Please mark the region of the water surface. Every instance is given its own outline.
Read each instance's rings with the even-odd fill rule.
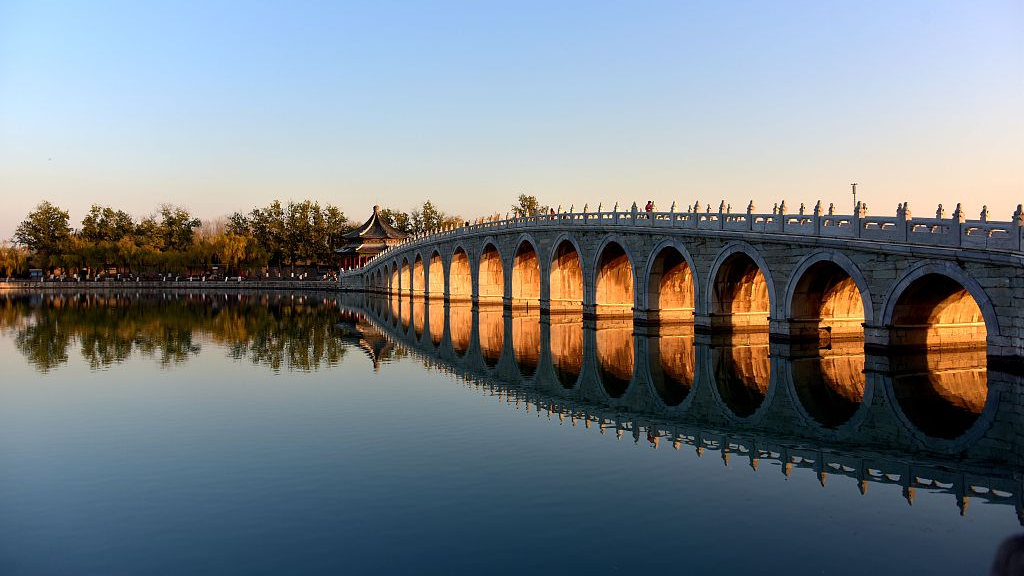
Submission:
[[[495,573],[640,572],[847,574],[914,572],[937,574],[985,573],[998,542],[1021,528],[1020,383],[1016,377],[986,369],[983,356],[964,354],[901,359],[868,358],[856,347],[811,352],[783,349],[756,337],[715,342],[683,326],[647,333],[620,321],[584,323],[569,313],[542,317],[534,312],[320,294],[151,293],[25,294],[0,300],[0,574],[242,574],[490,571]]]

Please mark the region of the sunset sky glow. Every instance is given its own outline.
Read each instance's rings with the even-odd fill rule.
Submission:
[[[792,207],[822,199],[849,213],[851,181],[874,214],[890,214],[906,199],[916,215],[934,214],[936,203],[963,204],[971,218],[987,203],[994,219],[1005,220],[1024,197],[1024,3],[1014,0],[939,2],[436,2],[61,2],[0,0],[0,239],[9,238],[23,216],[44,198],[69,209],[75,226],[91,203],[109,204],[141,217],[163,202],[185,205],[203,219],[271,202],[310,198],[339,205],[353,220],[365,219],[374,203],[408,210],[428,198],[447,211],[469,217],[506,210],[520,192],[563,207],[655,200],[661,206],[725,201],[740,209],[751,199],[764,211],[783,198]]]

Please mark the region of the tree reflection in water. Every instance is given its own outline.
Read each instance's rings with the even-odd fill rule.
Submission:
[[[47,372],[68,362],[70,353],[77,346],[91,370],[101,370],[126,360],[134,354],[154,358],[162,368],[184,363],[198,354],[204,341],[225,347],[229,357],[278,370],[311,370],[338,365],[345,352],[344,346],[331,331],[340,318],[336,301],[320,295],[250,295],[198,294],[180,295],[153,293],[135,294],[85,293],[79,294],[14,295],[2,298],[0,329],[13,332],[16,347],[38,371]]]

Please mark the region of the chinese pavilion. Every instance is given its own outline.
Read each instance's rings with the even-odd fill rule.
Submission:
[[[347,269],[361,266],[367,261],[384,251],[388,247],[401,243],[409,235],[396,229],[381,218],[379,205],[375,205],[371,216],[364,224],[342,236],[345,244],[335,251],[341,256],[341,267]]]

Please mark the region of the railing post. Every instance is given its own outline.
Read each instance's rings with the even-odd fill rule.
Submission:
[[[855,226],[855,233],[857,238],[862,238],[862,224],[861,220],[862,216],[862,202],[858,201],[855,205],[854,209],[854,213],[851,219],[851,223]]]
[[[964,243],[963,238],[965,232],[964,227],[965,217],[960,203],[958,203],[953,213],[952,218],[958,232],[957,236],[958,246],[963,246]]]
[[[1011,230],[1016,230],[1015,238],[1016,240],[1016,248],[1019,250],[1024,249],[1024,205],[1018,204],[1012,218],[1011,226]]]

